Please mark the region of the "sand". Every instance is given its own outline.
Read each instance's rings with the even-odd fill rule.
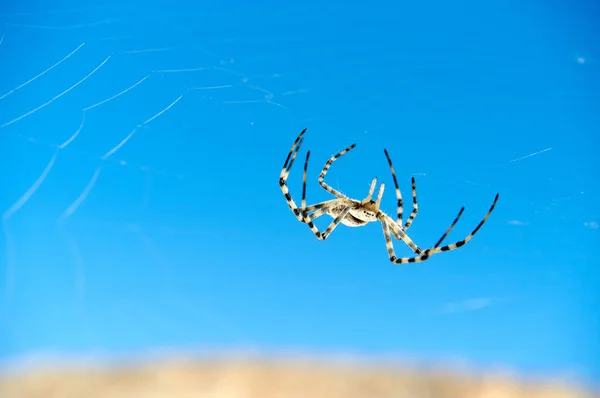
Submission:
[[[58,398],[62,397],[103,398],[199,397],[206,398],[322,398],[414,398],[418,397],[437,398],[507,398],[520,397],[535,398],[600,397],[599,393],[593,393],[572,383],[540,379],[532,381],[498,372],[477,373],[436,368],[425,369],[400,365],[335,361],[301,358],[277,358],[165,359],[107,365],[59,365],[46,364],[35,369],[4,371],[0,376],[0,398]]]

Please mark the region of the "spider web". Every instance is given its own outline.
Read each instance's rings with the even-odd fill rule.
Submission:
[[[80,323],[90,319],[84,302],[90,300],[89,283],[91,268],[108,266],[104,262],[127,256],[131,262],[142,262],[147,273],[162,279],[164,291],[156,293],[171,305],[181,307],[228,343],[244,344],[244,339],[229,321],[211,309],[209,304],[190,305],[187,298],[178,296],[173,256],[162,249],[162,240],[222,238],[228,226],[226,221],[212,234],[173,225],[177,216],[177,195],[190,195],[190,185],[200,182],[207,188],[206,170],[192,170],[189,165],[194,163],[194,153],[203,154],[221,148],[207,148],[185,153],[180,148],[196,145],[198,135],[210,136],[221,134],[224,130],[211,124],[261,128],[267,122],[289,129],[293,114],[277,99],[302,93],[289,88],[280,91],[276,72],[254,76],[240,70],[235,56],[227,52],[229,38],[222,37],[203,42],[203,31],[177,22],[185,11],[173,11],[171,17],[148,9],[136,10],[124,6],[119,9],[96,7],[28,13],[5,13],[0,45],[3,78],[0,99],[2,118],[0,122],[4,163],[9,173],[3,174],[5,191],[2,220],[6,251],[3,278],[3,305],[8,317],[3,321],[10,330],[10,317],[20,310],[19,303],[30,290],[28,279],[41,270],[37,277],[51,271],[72,279],[70,292],[65,295],[75,301]],[[140,325],[134,333],[142,333],[147,324],[162,324],[175,329],[174,321],[132,298],[121,297],[112,304],[125,307]],[[167,29],[177,33],[166,39],[159,34],[149,34],[144,25],[154,23],[157,30]],[[27,250],[35,240],[43,240],[44,253],[28,257]],[[96,248],[107,244],[117,251],[98,262]],[[171,199],[161,203],[155,192],[173,191]],[[30,266],[44,256],[48,260],[45,271]],[[120,236],[128,248],[105,240],[108,235]],[[131,276],[115,275],[116,285],[132,283]],[[9,336],[16,346],[18,330],[13,329]],[[96,326],[90,324],[83,328],[89,337]],[[207,214],[205,225],[211,225],[217,217]],[[135,12],[136,18],[129,18],[128,11]],[[219,212],[218,205],[206,211]],[[234,123],[226,123],[227,118],[236,118]],[[202,195],[215,194],[208,188]]]
[[[266,326],[249,326],[252,316],[230,316],[246,297],[260,295],[247,280],[261,279],[283,285],[288,301],[266,294],[257,301],[271,305],[269,316],[291,312],[292,304],[303,302],[309,289],[293,278],[279,282],[296,239],[309,265],[293,274],[315,281],[330,297],[314,306],[335,316],[341,331],[328,324],[333,334],[347,336],[343,325],[358,316],[343,312],[346,297],[357,295],[349,287],[363,289],[362,302],[350,308],[364,315],[386,302],[395,307],[375,316],[380,326],[354,332],[399,341],[418,341],[420,336],[395,336],[408,328],[388,315],[416,311],[456,314],[529,299],[537,294],[533,288],[525,293],[512,287],[494,289],[493,276],[507,282],[512,271],[499,271],[504,256],[540,260],[520,277],[577,284],[580,273],[544,263],[551,253],[539,243],[560,236],[565,247],[554,259],[564,263],[572,259],[569,248],[581,240],[588,248],[598,227],[597,194],[590,185],[589,161],[562,163],[557,158],[575,149],[555,137],[524,143],[517,128],[509,134],[489,122],[472,123],[479,132],[464,136],[457,126],[471,123],[471,115],[452,114],[462,107],[452,96],[436,100],[439,91],[405,92],[411,79],[395,69],[420,63],[413,73],[440,63],[439,84],[444,84],[446,66],[441,56],[403,52],[395,59],[380,42],[359,46],[361,38],[352,25],[347,38],[328,36],[330,51],[309,48],[320,32],[305,31],[313,16],[310,9],[300,18],[291,9],[277,22],[240,10],[237,16],[209,9],[200,12],[184,8],[122,4],[118,6],[37,10],[28,12],[6,10],[0,16],[0,130],[3,194],[0,198],[4,239],[0,338],[10,342],[9,355],[71,347],[77,351],[126,351],[169,342],[180,348],[200,341],[210,346],[253,347]],[[389,148],[406,202],[409,196],[408,176],[416,176],[421,210],[410,231],[415,241],[434,243],[463,204],[468,208],[452,236],[465,236],[479,221],[497,191],[502,195],[492,218],[498,229],[478,234],[479,249],[470,248],[435,261],[478,264],[494,260],[496,274],[476,274],[493,287],[471,295],[450,287],[461,282],[455,267],[390,268],[379,229],[336,229],[335,238],[322,245],[292,219],[277,186],[277,174],[296,133],[309,126],[306,149],[316,149],[311,157],[312,180],[329,156],[355,142],[361,147],[330,170],[327,178],[333,187],[356,199],[365,194],[373,177],[386,175],[385,211],[395,215],[392,185],[382,149]],[[449,300],[423,297],[416,285],[451,291]],[[298,199],[301,152],[290,180],[294,197]],[[313,183],[308,189],[311,203],[330,198]],[[355,263],[348,266],[339,254],[357,247]],[[428,132],[461,119],[440,138]],[[411,118],[424,121],[414,131],[399,120]],[[300,74],[285,67],[285,62],[306,63]],[[533,223],[547,228],[544,236],[527,231]],[[328,64],[336,65],[342,77],[321,71]],[[274,263],[284,259],[280,268],[262,262],[267,252]],[[362,276],[340,274],[366,265]],[[590,65],[590,59],[577,54],[577,66]],[[477,150],[488,146],[490,134],[497,146],[494,151]],[[376,73],[388,77],[385,85],[374,84]],[[550,95],[565,97],[561,87],[548,89]],[[524,128],[538,128],[534,121],[523,118]],[[501,91],[501,83],[487,83],[486,89]],[[118,342],[106,343],[106,334],[119,335]],[[591,261],[587,253],[577,253],[579,261]],[[355,341],[337,337],[345,348]],[[252,29],[236,27],[252,19]],[[48,325],[63,322],[70,331]],[[304,318],[294,313],[299,331]],[[266,219],[273,222],[264,228],[256,227]],[[398,291],[415,300],[398,299]],[[472,89],[472,97],[487,95]],[[419,314],[405,322],[420,322]]]

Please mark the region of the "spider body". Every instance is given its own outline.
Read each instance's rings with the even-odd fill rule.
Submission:
[[[372,211],[364,209],[362,205],[354,203],[356,207],[352,208],[346,216],[341,220],[342,224],[352,227],[358,227],[363,226],[371,222],[377,221],[376,214]]]
[[[343,212],[346,207],[350,207],[348,211],[340,220],[341,224],[350,227],[357,227],[364,226],[369,223],[377,221],[377,213],[378,209],[375,201],[370,200],[368,203],[364,203],[351,199],[337,199],[334,204],[329,205],[325,211],[325,213],[335,219]]]
[[[372,199],[377,182],[377,178],[373,178],[367,196],[361,201],[350,198],[331,187],[324,181],[326,174],[333,162],[354,148],[354,144],[333,156],[326,162],[319,176],[318,181],[322,188],[337,198],[312,205],[306,206],[306,181],[308,162],[310,155],[308,150],[304,166],[302,201],[300,209],[294,201],[287,186],[287,178],[303,141],[304,129],[298,136],[289,152],[281,172],[279,181],[280,187],[289,207],[299,221],[306,224],[318,239],[325,240],[340,223],[349,227],[360,227],[379,220],[382,226],[388,254],[390,261],[397,264],[425,261],[433,254],[453,250],[463,246],[475,235],[493,211],[500,194],[497,194],[489,210],[477,227],[463,240],[452,244],[440,247],[442,242],[450,232],[458,221],[464,210],[463,206],[450,226],[434,246],[422,251],[406,233],[418,213],[415,178],[412,178],[412,189],[413,209],[406,223],[402,226],[403,202],[392,163],[388,151],[384,150],[392,175],[396,191],[398,214],[396,221],[380,209],[380,206],[385,186],[381,183],[376,200]],[[401,240],[417,255],[413,257],[400,258],[396,257],[392,241],[392,237],[397,240]],[[322,233],[312,222],[323,215],[328,215],[334,219]]]

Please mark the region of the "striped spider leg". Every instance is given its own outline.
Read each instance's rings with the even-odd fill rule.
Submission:
[[[289,174],[291,168],[294,162],[297,155],[299,149],[303,141],[303,136],[306,131],[306,127],[297,137],[292,146],[288,154],[280,174],[279,181],[280,187],[288,205],[296,217],[300,222],[304,222],[304,215],[299,209],[292,198],[287,185],[287,181]]]
[[[304,181],[303,188],[302,209],[298,208],[290,193],[287,185],[287,181],[289,174],[303,141],[303,136],[307,129],[303,129],[291,147],[280,174],[279,184],[288,205],[298,220],[303,223],[306,223],[317,238],[321,240],[325,240],[329,234],[333,231],[340,221],[349,211],[348,205],[343,198],[326,201],[306,207],[306,172],[310,151],[307,152],[304,168]],[[340,213],[322,234],[312,222],[312,219],[306,219],[307,211],[328,211],[332,207],[341,208]]]
[[[391,159],[388,153],[387,149],[383,149],[385,154],[390,168],[394,183],[397,200],[397,223],[402,226],[403,212],[403,201]],[[416,192],[416,184],[415,179],[416,178],[412,177],[412,193],[413,209],[409,217],[403,227],[403,230],[406,231],[410,226],[414,220],[418,212],[418,206]]]
[[[450,226],[442,236],[432,248],[428,249],[420,255],[415,257],[401,258],[396,258],[390,233],[398,240],[400,237],[400,231],[405,232],[411,225],[418,212],[415,177],[412,177],[412,189],[413,209],[406,223],[402,227],[403,201],[391,159],[387,150],[383,149],[385,154],[391,171],[396,191],[398,211],[397,221],[395,224],[390,217],[383,217],[381,220],[386,242],[386,247],[391,261],[398,264],[405,263],[425,261],[433,254],[456,249],[467,243],[477,232],[490,215],[494,208],[500,194],[497,194],[491,207],[483,219],[471,234],[470,234],[463,240],[450,245],[439,247],[444,240],[459,220],[463,213],[465,208],[463,206]]]
[[[496,194],[494,201],[486,214],[474,230],[464,239],[455,243],[441,247],[439,246],[456,224],[463,213],[465,208],[463,206],[450,226],[442,236],[432,248],[426,250],[421,254],[414,257],[398,258],[396,257],[390,233],[390,228],[393,232],[394,227],[398,228],[398,224],[394,225],[393,220],[384,218],[381,219],[387,249],[390,261],[396,264],[411,263],[424,261],[430,258],[430,256],[434,254],[452,250],[459,248],[463,246],[472,239],[488,218],[494,209],[500,194]]]

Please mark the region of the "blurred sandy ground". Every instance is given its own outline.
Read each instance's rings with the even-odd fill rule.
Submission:
[[[533,398],[600,397],[597,391],[593,393],[571,382],[544,379],[525,380],[500,372],[479,373],[453,370],[448,366],[431,368],[394,364],[378,364],[374,362],[327,360],[323,358],[291,357],[230,357],[213,359],[157,359],[108,365],[63,365],[59,367],[47,363],[34,369],[21,370],[5,369],[0,376],[0,398],[151,398],[155,397],[250,398],[393,398],[505,398],[524,397]]]

